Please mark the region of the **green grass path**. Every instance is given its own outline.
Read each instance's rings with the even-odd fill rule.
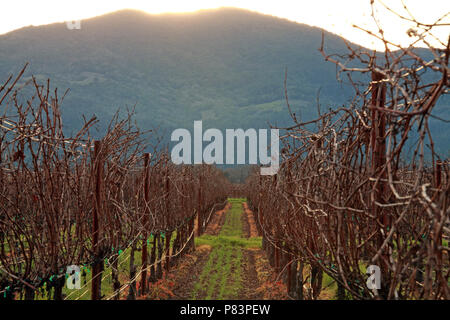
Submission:
[[[239,295],[243,287],[243,249],[248,248],[261,248],[261,238],[244,238],[242,220],[243,208],[242,204],[246,199],[238,198],[231,198],[227,200],[232,204],[231,208],[226,214],[225,222],[218,236],[204,235],[196,239],[196,245],[201,245],[205,244],[210,245],[212,249],[207,261],[197,281],[194,286],[191,299],[204,299],[208,300],[215,299],[219,300],[226,299],[240,299]]]

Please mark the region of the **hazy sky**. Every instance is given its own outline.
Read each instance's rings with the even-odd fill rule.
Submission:
[[[46,24],[87,18],[126,8],[140,9],[150,13],[179,12],[194,11],[199,9],[214,8],[225,6],[244,8],[323,28],[329,31],[339,34],[352,41],[368,47],[381,49],[380,44],[369,37],[363,32],[352,27],[353,24],[373,30],[375,26],[370,16],[370,0],[225,0],[94,0],[1,0],[0,9],[0,34],[25,26]],[[432,23],[437,19],[450,11],[450,0],[404,0],[412,15],[423,23]],[[376,1],[381,22],[389,39],[406,45],[412,40],[405,33],[412,25],[399,19],[382,7],[378,0]],[[389,7],[407,16],[409,15],[403,8],[401,0],[381,0]],[[436,35],[442,39],[446,39],[450,33],[450,26],[437,28]],[[450,14],[444,20],[450,24]]]

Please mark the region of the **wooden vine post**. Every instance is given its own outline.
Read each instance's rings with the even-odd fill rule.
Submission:
[[[101,200],[102,180],[104,163],[101,155],[102,141],[94,141],[94,164],[93,168],[94,180],[94,193],[93,216],[92,243],[93,251],[95,256],[92,271],[91,294],[92,300],[99,300],[101,296],[101,278],[102,266],[100,261],[99,234],[100,230],[99,225],[99,217],[101,214],[102,205]]]
[[[200,170],[199,175],[199,181],[198,196],[197,215],[197,235],[200,236],[201,236],[203,231],[202,228],[203,221],[202,208],[202,173]]]
[[[446,280],[442,276],[441,272],[442,260],[442,230],[441,223],[437,223],[433,235],[435,237],[434,242],[436,253],[437,264],[438,268],[436,274],[440,281],[445,284]],[[438,189],[435,197],[438,197],[440,195],[442,184],[442,178],[441,180],[442,172],[442,161],[436,161],[436,165],[434,175],[435,188]],[[442,217],[437,216],[437,221],[443,221]]]
[[[371,125],[371,142],[370,144],[372,156],[371,161],[372,177],[378,179],[374,183],[371,202],[372,210],[373,215],[381,222],[384,234],[378,231],[377,244],[377,248],[381,247],[390,228],[389,216],[376,203],[384,203],[387,189],[386,182],[387,175],[384,168],[386,161],[386,143],[385,139],[386,133],[386,116],[384,112],[380,110],[385,107],[386,88],[382,80],[384,79],[383,75],[373,70],[372,75],[371,106],[372,108],[371,116],[372,120]],[[389,270],[388,261],[388,248],[385,248],[381,256],[380,262],[380,267],[382,275],[382,289],[389,287],[387,283]]]
[[[143,221],[143,232],[142,255],[141,254],[142,262],[142,271],[140,289],[141,287],[141,295],[146,294],[147,288],[147,268],[148,252],[147,245],[148,231],[149,201],[149,166],[150,154],[145,152],[144,157],[144,197],[145,205]]]
[[[165,262],[166,276],[167,276],[170,270],[170,244],[171,240],[172,232],[170,229],[165,235],[165,256],[166,254]],[[166,173],[165,185],[166,199],[166,207],[168,207],[170,202],[170,181],[167,170]],[[173,220],[170,214],[170,206],[167,212],[168,215],[167,218],[168,225],[172,225],[172,220]]]

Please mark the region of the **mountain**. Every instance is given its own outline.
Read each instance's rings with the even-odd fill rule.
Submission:
[[[191,14],[150,15],[139,11],[125,10],[82,21],[81,30],[68,30],[63,22],[39,27],[27,27],[0,37],[0,79],[19,69],[26,61],[30,62],[30,72],[42,81],[49,77],[60,89],[70,88],[71,92],[64,102],[65,112],[76,117],[81,113],[111,115],[119,107],[137,105],[136,110],[142,123],[154,125],[192,125],[193,120],[202,119],[220,127],[261,123],[278,118],[278,113],[286,114],[283,88],[285,68],[288,70],[288,86],[291,99],[307,109],[315,104],[317,90],[322,86],[322,94],[331,101],[344,97],[335,80],[335,69],[333,65],[325,63],[317,50],[320,45],[321,30],[281,19],[238,9],[201,10]],[[329,52],[344,51],[343,42],[337,37],[327,33],[327,43]]]
[[[322,108],[336,107],[348,101],[352,92],[348,86],[337,82],[335,65],[325,61],[319,52],[322,30],[317,28],[266,15],[240,9],[223,8],[186,14],[168,14],[154,15],[132,10],[120,11],[81,21],[81,30],[69,30],[64,22],[36,27],[26,27],[0,36],[0,84],[12,73],[17,73],[26,61],[31,62],[26,76],[33,74],[42,82],[49,78],[60,91],[71,90],[63,102],[64,123],[67,130],[78,127],[82,115],[96,114],[105,126],[118,108],[135,106],[138,122],[143,129],[158,127],[169,130],[179,127],[192,128],[194,120],[202,119],[205,127],[230,128],[266,127],[268,122],[281,125],[290,123],[284,96],[284,76],[287,68],[287,86],[291,105],[296,113],[306,119],[316,114],[316,100],[319,89]],[[330,53],[348,52],[341,38],[325,31],[325,50]]]

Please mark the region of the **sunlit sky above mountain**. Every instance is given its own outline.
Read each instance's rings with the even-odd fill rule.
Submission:
[[[71,20],[80,20],[127,8],[136,9],[155,14],[172,12],[176,13],[191,12],[197,10],[224,7],[234,7],[247,9],[288,19],[294,21],[323,28],[364,46],[375,49],[383,50],[382,44],[362,31],[352,26],[356,25],[369,30],[377,30],[376,25],[371,17],[371,11],[370,0],[279,0],[275,1],[257,0],[184,0],[129,0],[125,1],[109,0],[16,0],[3,2],[0,6],[0,35],[28,25],[40,25]],[[440,23],[449,24],[438,28],[434,33],[438,38],[445,42],[450,33],[450,1],[444,0],[403,0],[410,12],[404,9],[401,0],[375,0],[375,6],[380,22],[388,39],[404,46],[408,45],[412,40],[407,34],[407,30],[415,24],[400,19],[386,9],[383,4],[408,18],[412,16],[421,22],[429,24],[448,14]],[[430,38],[433,45],[437,45],[436,41]]]

